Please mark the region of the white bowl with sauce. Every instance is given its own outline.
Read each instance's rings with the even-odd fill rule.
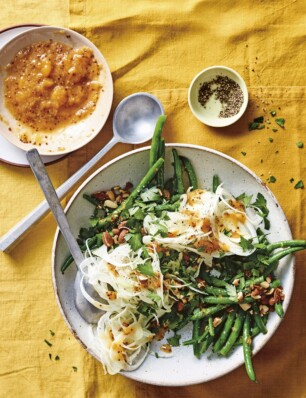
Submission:
[[[228,126],[236,122],[242,116],[246,109],[248,102],[248,92],[247,87],[242,77],[233,69],[223,66],[212,66],[203,70],[196,75],[189,86],[188,95],[188,101],[191,111],[198,120],[207,125],[213,127],[223,127]],[[230,83],[231,87],[222,103],[217,97],[218,93],[215,89],[219,89],[221,85],[215,82],[217,78],[222,79],[224,86],[220,88],[226,90],[226,84]]]
[[[95,45],[79,33],[65,28],[50,26],[41,26],[17,35],[0,50],[0,134],[17,147],[26,151],[34,147],[38,149],[40,155],[60,155],[71,152],[85,145],[90,141],[101,131],[110,113],[113,97],[113,82],[109,67],[104,57]],[[18,79],[15,74],[11,79],[13,85],[10,92],[6,82],[11,69],[7,66],[12,63],[19,51],[25,53],[25,47],[38,52],[38,67],[34,56],[28,66],[34,64],[33,85],[33,97],[37,94],[37,114],[32,110],[36,108],[27,108],[32,98],[29,96],[30,86],[26,84],[24,89],[23,83],[24,79]],[[42,92],[37,92],[38,81],[42,83]],[[51,57],[56,51],[60,52],[57,59]],[[62,65],[63,73],[61,77],[58,65]],[[11,95],[9,101],[5,97],[5,93]],[[39,42],[43,48],[37,50]],[[48,45],[53,46],[48,53]],[[45,116],[42,109],[46,110]],[[44,101],[44,107],[40,106]]]

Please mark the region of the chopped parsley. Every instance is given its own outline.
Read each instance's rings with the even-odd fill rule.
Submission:
[[[301,148],[305,147],[304,146],[303,142],[299,141],[300,142],[296,142],[296,146],[301,149]]]
[[[277,116],[276,115],[276,110],[275,112],[274,110],[270,112],[270,115],[273,117]]]
[[[292,178],[289,180],[291,184],[292,183],[294,182],[294,178]]]
[[[143,275],[152,276],[154,275],[154,271],[152,265],[153,264],[149,261],[144,262],[146,263],[142,263],[137,266],[137,270],[143,274]]]
[[[272,143],[274,141],[272,137],[267,138],[270,140],[268,141]]]
[[[281,128],[284,128],[285,126],[285,119],[283,118],[276,118],[275,121]]]
[[[269,178],[269,182],[271,183],[275,183],[277,181],[276,176],[275,178],[272,174]]]
[[[246,156],[247,153],[243,151],[240,153],[244,156]]]
[[[54,334],[56,333],[51,330],[49,330],[49,331],[52,337],[53,336],[56,335]]]
[[[180,345],[180,340],[181,336],[178,334],[173,334],[175,335],[167,339],[167,341],[171,346],[176,347]]]
[[[52,342],[51,344],[48,340],[44,339],[44,342],[50,347],[52,347]]]
[[[273,127],[272,132],[277,132],[279,130],[275,128],[274,129]]]
[[[304,189],[304,185],[302,180],[300,180],[295,184],[294,188],[297,189]]]
[[[73,371],[76,372],[77,372],[78,368],[76,366],[72,366]]]
[[[239,243],[243,250],[243,251],[247,251],[248,250],[253,249],[254,245],[253,247],[252,240],[250,239],[246,239],[242,236],[241,235],[240,241]]]

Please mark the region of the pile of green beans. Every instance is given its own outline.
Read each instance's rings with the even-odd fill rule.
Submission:
[[[165,314],[160,320],[160,325],[177,333],[188,323],[192,323],[192,338],[181,343],[185,345],[192,345],[195,357],[200,358],[209,348],[215,355],[228,356],[240,344],[243,348],[244,360],[247,374],[252,381],[256,381],[252,360],[252,341],[258,334],[267,334],[267,323],[270,311],[274,310],[283,319],[284,313],[282,304],[283,298],[279,299],[269,305],[268,311],[263,312],[262,296],[251,295],[255,288],[265,286],[265,290],[262,295],[266,294],[269,289],[277,289],[282,292],[281,281],[275,277],[275,271],[281,258],[297,251],[306,249],[306,240],[293,240],[274,243],[269,243],[264,233],[258,229],[258,246],[252,255],[247,257],[229,256],[214,260],[220,276],[214,276],[210,273],[211,269],[203,265],[197,278],[185,272],[187,266],[197,262],[198,254],[193,256],[187,265],[181,266],[177,276],[187,284],[182,289],[182,295],[186,298],[181,307],[175,304],[170,313]],[[161,134],[166,120],[166,116],[160,116],[157,121],[149,154],[149,170],[140,182],[130,194],[117,208],[98,220],[96,224],[89,229],[89,238],[84,245],[84,238],[80,244],[81,250],[94,249],[102,245],[102,235],[104,231],[110,231],[125,219],[125,213],[139,198],[142,191],[147,188],[157,187],[161,193],[162,202],[155,203],[155,212],[170,211],[176,211],[179,206],[181,195],[186,192],[186,188],[198,189],[197,176],[189,159],[180,155],[177,149],[172,148],[173,166],[173,176],[166,182],[164,177],[165,147],[165,141]],[[98,209],[101,205],[95,198],[85,193],[84,197]],[[214,175],[211,189],[215,192],[220,184],[219,176]],[[68,256],[61,268],[63,274],[73,261],[72,257]],[[233,296],[230,289],[234,284],[237,294]]]

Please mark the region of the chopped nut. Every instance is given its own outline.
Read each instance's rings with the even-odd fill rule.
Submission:
[[[269,312],[269,307],[266,305],[261,305],[259,306],[260,312],[261,314],[265,314]]]
[[[270,284],[266,281],[263,282],[259,285],[265,289],[269,288]]]
[[[119,243],[123,243],[125,240],[125,235],[127,235],[129,231],[128,229],[121,229],[121,230],[118,237],[118,241]]]
[[[243,292],[238,292],[237,296],[238,302],[239,302],[243,301],[244,297]]]
[[[251,309],[251,304],[247,303],[243,303],[239,304],[243,311],[247,311],[250,307]]]
[[[102,240],[104,244],[108,247],[112,247],[114,242],[112,236],[108,233],[110,232],[106,231],[102,233]]]
[[[115,201],[115,195],[113,191],[110,190],[106,192],[106,196],[107,195],[109,200],[114,201]]]
[[[270,284],[272,280],[271,279],[269,276],[267,278],[266,276],[266,281]]]
[[[104,206],[106,207],[114,209],[118,207],[118,204],[117,203],[107,199],[106,201],[105,199]]]
[[[213,320],[213,326],[216,327],[221,324],[222,320],[223,319],[219,317],[215,317]]]
[[[273,294],[273,293],[275,289],[273,288],[269,289],[266,293],[266,295],[270,295]]]
[[[236,279],[233,281],[233,285],[237,287],[239,284],[240,279]]]

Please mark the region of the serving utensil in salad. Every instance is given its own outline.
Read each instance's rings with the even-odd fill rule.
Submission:
[[[64,237],[78,269],[74,285],[74,291],[75,305],[79,313],[86,322],[91,323],[96,323],[101,316],[102,312],[86,300],[81,291],[80,286],[82,275],[79,269],[80,265],[83,261],[84,257],[72,232],[68,223],[68,221],[55,190],[52,184],[43,162],[37,150],[35,148],[28,151],[26,155],[32,170],[44,194],[50,208],[56,220],[60,230]],[[86,282],[86,278],[82,281],[84,289],[91,295],[94,295],[94,289],[92,285]]]
[[[138,144],[144,143],[152,138],[157,118],[164,113],[162,105],[156,97],[148,93],[140,92],[131,95],[125,98],[120,102],[115,111],[113,121],[113,138],[92,158],[56,190],[57,195],[61,200],[81,178],[117,143]],[[24,237],[26,233],[33,225],[41,220],[49,210],[48,201],[43,201],[28,215],[24,218],[3,236],[0,240],[0,250],[4,252],[8,252]]]

